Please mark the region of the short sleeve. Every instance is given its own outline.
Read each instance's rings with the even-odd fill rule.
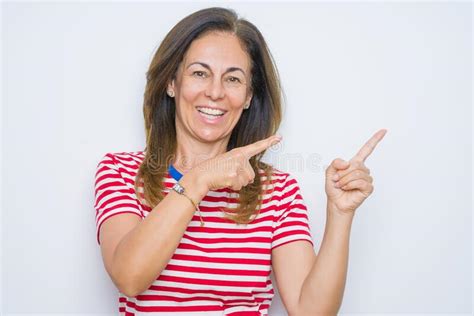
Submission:
[[[116,158],[113,154],[107,153],[102,159],[97,166],[95,177],[95,198],[94,207],[96,211],[96,221],[97,241],[100,245],[100,226],[109,218],[115,215],[126,213],[133,213],[143,218],[134,189],[133,181],[118,166]]]
[[[301,194],[299,186],[296,180],[292,176],[288,174],[281,191],[281,199],[278,205],[272,239],[272,250],[277,247],[288,243],[300,240],[305,240],[309,242],[314,246],[310,229],[307,208]]]

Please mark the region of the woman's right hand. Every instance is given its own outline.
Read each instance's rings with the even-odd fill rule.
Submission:
[[[227,188],[238,191],[243,187],[253,182],[255,175],[249,160],[253,156],[258,154],[281,141],[281,136],[277,135],[273,135],[267,138],[245,146],[233,149],[225,153],[216,156],[201,163],[194,167],[192,171],[196,173],[201,181],[206,186],[208,191]]]

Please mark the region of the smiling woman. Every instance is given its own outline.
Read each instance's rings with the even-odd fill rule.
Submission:
[[[177,138],[209,143],[218,142],[225,142],[238,122],[245,106],[249,104],[252,97],[250,82],[250,64],[248,54],[242,46],[237,36],[223,32],[210,32],[192,42],[178,69],[176,77],[168,87],[168,95],[175,95],[176,107]],[[182,150],[178,150],[178,153],[183,152],[187,146],[178,141],[178,145],[184,145]],[[177,164],[183,161],[182,157],[178,157]]]
[[[372,180],[363,162],[383,135],[379,133],[365,145],[351,163],[336,159],[327,171],[328,215],[329,234],[325,234],[319,261],[314,251],[307,210],[296,181],[291,175],[261,161],[266,150],[282,139],[275,135],[281,120],[281,91],[277,71],[262,35],[254,25],[238,17],[232,10],[210,7],[183,18],[166,36],[154,56],[147,74],[144,108],[146,147],[143,151],[107,153],[98,164],[95,183],[97,238],[101,248],[105,268],[120,292],[119,310],[122,315],[144,314],[163,315],[267,315],[274,293],[270,272],[274,271],[281,298],[290,315],[328,315],[336,313],[341,301],[347,262],[348,233],[353,211],[370,193]],[[342,189],[334,185],[337,180]]]

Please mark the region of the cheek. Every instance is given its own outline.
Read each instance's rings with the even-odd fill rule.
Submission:
[[[230,91],[227,95],[229,99],[230,103],[230,105],[234,108],[240,108],[244,106],[246,101],[247,95],[245,90],[243,89],[235,91]]]
[[[187,81],[185,80],[181,86],[180,93],[180,98],[181,98],[187,101],[191,101],[195,99],[197,97],[204,91],[205,87],[203,83],[192,81]]]

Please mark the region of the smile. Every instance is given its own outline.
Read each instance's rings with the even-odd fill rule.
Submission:
[[[208,124],[219,124],[224,120],[224,116],[228,112],[223,110],[212,108],[204,106],[199,106],[197,107],[196,107],[198,114],[201,118],[203,123]]]
[[[212,108],[204,107],[198,107],[197,109],[201,114],[203,116],[211,120],[216,119],[224,115],[226,112],[221,110]]]

